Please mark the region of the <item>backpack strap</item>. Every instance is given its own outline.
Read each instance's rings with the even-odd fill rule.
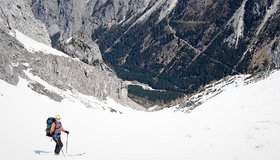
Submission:
[[[57,129],[61,128],[62,125],[61,124],[61,122],[58,122],[60,125],[59,127],[56,127],[56,121],[54,122],[55,124],[55,129]]]

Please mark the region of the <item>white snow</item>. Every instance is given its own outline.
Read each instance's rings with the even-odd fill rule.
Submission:
[[[135,23],[142,22],[146,20],[150,17],[152,13],[156,11],[156,10],[160,8],[160,6],[166,1],[164,0],[159,0],[153,5],[155,6],[153,6],[140,17]]]
[[[241,58],[238,62],[233,68],[232,72],[236,71],[236,69],[239,65],[244,59],[248,52],[249,51],[251,50],[251,46],[249,46],[249,49],[248,47],[244,53],[243,53]]]
[[[230,24],[231,22],[234,28],[234,32],[227,40],[230,44],[235,46],[235,48],[237,48],[239,41],[239,39],[243,37],[244,27],[244,20],[245,6],[248,0],[244,0],[241,5],[239,9],[237,10],[233,16],[229,21]]]
[[[73,37],[71,37],[66,40],[66,44],[68,44],[72,41]]]
[[[151,87],[147,84],[141,83],[137,81],[126,81],[126,84],[131,85],[136,85],[140,86],[145,90],[155,90],[155,89]]]
[[[126,16],[123,16],[122,20],[117,23],[117,25],[121,24],[126,21]]]
[[[28,37],[19,31],[17,30],[13,31],[15,32],[10,32],[10,36],[11,35],[16,38],[19,42],[21,42],[28,51],[33,53],[34,52],[41,52],[47,54],[51,54],[59,56],[70,57],[68,56],[62,52],[59,51],[47,45],[32,39]]]
[[[202,91],[187,98],[184,103],[176,106],[175,109],[175,110],[187,113],[190,113],[193,109],[194,108],[204,103],[208,102],[208,100],[210,100],[214,97],[222,93],[226,90],[228,90],[232,88],[236,88],[236,87],[241,85],[243,86],[246,82],[246,78],[247,78],[251,75],[237,75],[235,76],[227,77],[216,82],[206,85]],[[192,103],[192,105],[191,106],[187,105],[187,104]],[[181,107],[184,106],[186,107]]]
[[[108,100],[106,104],[113,107],[121,108],[124,114],[112,113],[107,111],[101,112],[91,108],[86,108],[83,104],[66,98],[61,103],[55,102],[44,96],[36,93],[27,87],[28,82],[20,78],[19,85],[13,86],[0,79],[0,124],[1,128],[0,145],[0,159],[20,160],[25,159],[43,160],[62,159],[64,156],[56,157],[51,154],[38,155],[34,152],[52,152],[55,144],[45,134],[46,121],[47,117],[61,114],[63,127],[70,131],[68,142],[68,154],[87,153],[80,157],[66,157],[65,159],[86,160],[84,159],[109,160],[115,159],[124,160],[168,160],[172,159],[179,160],[203,160],[207,159],[224,160],[247,160],[251,159],[258,160],[280,160],[280,153],[280,82],[280,71],[275,71],[271,76],[258,82],[246,85],[241,81],[236,84],[226,87],[222,93],[214,97],[194,110],[189,115],[181,112],[174,112],[174,109],[167,109],[157,112],[150,113],[135,111]],[[62,134],[64,145],[63,149],[66,153],[66,135]],[[33,80],[41,80],[29,75]]]
[[[165,5],[163,9],[161,10],[160,15],[158,19],[158,22],[162,21],[162,19],[163,19],[169,15],[171,11],[175,8],[178,2],[178,0],[167,0],[165,3]]]
[[[158,23],[167,16],[169,15],[172,10],[176,7],[178,0],[157,0],[155,4],[139,18],[128,28],[130,28],[137,24],[138,23],[146,21],[154,12],[160,9],[161,11],[159,16],[158,19],[157,23]],[[140,10],[141,13],[145,10],[147,6]],[[146,4],[148,5],[150,2],[149,0]]]

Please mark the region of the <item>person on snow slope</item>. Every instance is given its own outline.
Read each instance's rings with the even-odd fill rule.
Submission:
[[[50,133],[51,134],[53,139],[56,143],[55,150],[55,155],[59,155],[60,152],[63,146],[63,144],[61,140],[61,131],[67,133],[65,134],[69,134],[69,131],[68,131],[63,128],[61,123],[60,120],[61,119],[59,115],[56,115],[55,117],[55,121],[53,122],[51,126]]]

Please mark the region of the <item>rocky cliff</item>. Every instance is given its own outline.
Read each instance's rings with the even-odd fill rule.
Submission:
[[[57,101],[61,101],[64,97],[46,88],[29,75],[35,76],[46,82],[50,85],[61,90],[69,91],[99,98],[101,101],[109,97],[122,104],[133,106],[138,109],[142,109],[141,107],[131,102],[127,96],[127,84],[116,76],[115,72],[104,63],[98,47],[95,43],[90,43],[92,38],[87,38],[82,34],[77,34],[66,41],[60,43],[59,46],[64,48],[65,53],[54,54],[59,51],[53,50],[49,51],[45,49],[51,45],[49,34],[41,21],[35,19],[28,2],[24,0],[19,0],[15,1],[1,1],[0,26],[0,79],[4,80],[11,84],[16,85],[21,77],[30,81],[29,87],[38,93],[43,94]],[[25,44],[30,44],[29,49]],[[23,41],[21,37],[25,38]]]
[[[104,61],[111,66],[122,79],[137,80],[148,84],[155,88],[190,93],[196,90],[203,85],[226,76],[238,73],[250,73],[272,68],[279,67],[279,24],[280,4],[279,0],[258,0],[254,1],[242,0],[206,0],[202,1],[196,0],[111,0],[92,0],[79,2],[71,0],[66,1],[62,0],[56,1],[32,0],[31,7],[36,17],[46,24],[50,34],[58,33],[56,38],[51,39],[62,41],[80,32],[87,33],[99,45]]]
[[[11,29],[12,30],[18,29],[19,30],[24,34],[36,40],[45,44],[50,45],[51,41],[49,37],[49,35],[45,26],[41,21],[35,18],[31,9],[29,5],[26,0],[19,0],[9,1],[3,0],[1,1],[0,2],[0,28],[7,33],[9,33]]]

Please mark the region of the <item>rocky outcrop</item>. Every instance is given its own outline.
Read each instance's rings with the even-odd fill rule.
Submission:
[[[40,53],[33,57],[37,60],[31,62],[30,67],[32,68],[30,72],[40,77],[47,82],[53,86],[57,87],[64,90],[75,90],[86,95],[90,95],[104,99],[109,96],[110,97],[117,98],[121,101],[126,102],[127,100],[127,90],[126,86],[123,81],[117,78],[115,74],[106,70],[100,70],[99,68],[90,66],[84,63],[64,57],[60,57],[51,55],[41,55]]]
[[[64,99],[62,96],[54,92],[47,89],[46,88],[45,86],[37,82],[33,82],[29,83],[28,87],[29,87],[34,91],[38,93],[46,96],[55,101],[60,102]]]
[[[50,45],[50,39],[45,26],[42,22],[36,19],[35,18],[31,9],[29,5],[26,0],[15,0],[11,1],[5,0],[1,0],[0,3],[0,26],[1,30],[5,30],[4,31],[9,34],[10,30],[14,30],[16,29],[20,31],[24,34],[37,41],[41,42],[45,44]]]
[[[114,72],[112,72],[108,69],[100,67],[90,66],[78,60],[75,60],[69,57],[60,56],[38,52],[36,53],[30,53],[13,37],[1,30],[0,34],[1,38],[0,49],[0,61],[2,62],[0,66],[0,78],[14,85],[19,81],[19,76],[26,79],[31,79],[24,72],[31,72],[33,76],[37,76],[52,86],[66,91],[68,90],[96,97],[100,99],[104,99],[110,97],[123,104],[129,103],[129,99],[127,97],[127,84],[116,76]],[[61,97],[47,90],[39,83],[35,82],[30,84],[31,88],[41,94],[46,95],[57,101],[61,101]]]
[[[78,58],[82,61],[90,65],[92,65],[103,64],[105,68],[105,64],[103,62],[102,56],[99,49],[98,45],[92,41],[92,40],[88,35],[83,33],[79,33],[74,35],[68,39],[61,42],[59,42],[59,44],[58,48],[65,53],[74,58]]]
[[[251,51],[254,53],[253,56],[250,66],[251,70],[256,71],[254,72],[259,71],[267,69],[278,68],[279,68],[280,61],[279,56],[280,58],[280,49],[279,51],[280,45],[280,26],[278,22],[280,21],[280,10],[279,8],[280,4],[280,0],[275,0],[269,4],[264,12],[262,12],[261,8],[264,8],[265,4],[259,5],[255,4],[254,10],[256,15],[262,15],[265,17],[259,21],[260,25],[257,27],[257,31],[253,39],[253,46],[252,44],[250,45],[254,47],[250,47]]]
[[[12,63],[9,60],[9,59],[2,54],[0,54],[0,79],[1,79],[11,84],[15,85],[17,84],[19,80],[17,72],[14,68]],[[0,53],[4,53],[3,48],[0,48]]]
[[[250,64],[251,70],[253,70],[255,72],[262,71],[268,69],[280,68],[280,37],[276,37],[270,41],[265,41],[267,42],[260,46],[259,46],[254,50],[255,52],[253,56],[252,60]]]
[[[82,24],[82,15],[84,14],[85,10],[86,1],[62,0],[50,0],[46,1],[38,0],[31,0],[30,5],[36,18],[40,20],[45,23],[52,41],[54,41],[70,38],[73,34],[73,33],[77,32]]]

